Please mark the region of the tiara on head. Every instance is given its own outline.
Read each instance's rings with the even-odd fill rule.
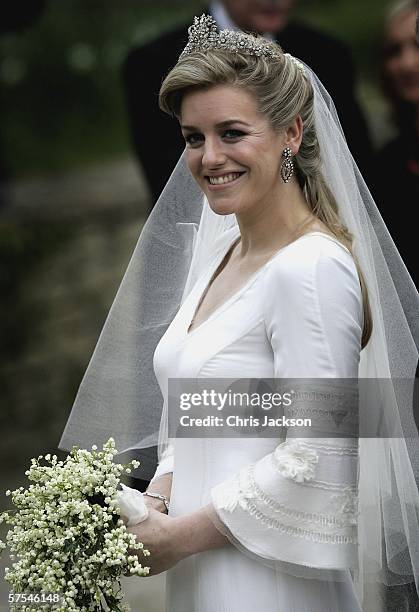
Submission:
[[[196,51],[206,51],[212,49],[218,49],[250,55],[274,58],[279,58],[280,54],[266,41],[245,33],[238,31],[225,30],[219,31],[215,20],[211,16],[203,14],[201,17],[194,17],[193,25],[189,27],[188,31],[189,37],[188,42],[179,59],[187,55]]]

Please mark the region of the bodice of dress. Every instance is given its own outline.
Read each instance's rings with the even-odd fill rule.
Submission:
[[[232,296],[195,329],[187,331],[199,300],[222,256],[211,264],[188,296],[157,347],[154,359],[155,373],[166,399],[168,378],[357,378],[362,330],[362,297],[356,268],[350,253],[334,239],[320,232],[312,232],[281,249]],[[154,479],[167,472],[173,472],[170,514],[174,516],[195,510],[211,502],[219,519],[237,544],[267,559],[276,559],[318,568],[345,568],[354,566],[356,558],[356,497],[357,443],[351,439],[283,439],[268,438],[173,439],[158,467]]]

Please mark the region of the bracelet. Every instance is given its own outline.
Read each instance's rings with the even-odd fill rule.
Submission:
[[[159,499],[164,502],[165,508],[166,506],[167,514],[169,511],[169,503],[168,499],[165,495],[146,491],[143,494],[143,495]]]

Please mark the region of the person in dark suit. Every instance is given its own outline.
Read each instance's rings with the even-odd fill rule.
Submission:
[[[212,14],[220,29],[242,29],[246,31],[258,32],[278,41],[285,51],[306,62],[316,73],[334,99],[351,150],[364,175],[368,171],[371,158],[371,147],[366,123],[354,94],[354,69],[349,49],[338,40],[305,24],[291,19],[291,12],[296,0],[225,0],[212,2],[204,11]],[[187,26],[185,25],[167,33],[143,46],[132,50],[127,57],[123,67],[123,80],[134,148],[144,171],[152,193],[153,201],[157,200],[184,148],[184,143],[177,125],[158,108],[158,94],[162,80],[176,62],[187,41]]]

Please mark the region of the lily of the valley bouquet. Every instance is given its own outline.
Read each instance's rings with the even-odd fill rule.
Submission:
[[[107,610],[117,612],[129,610],[128,606],[122,603],[123,597],[120,580],[122,575],[146,576],[151,568],[141,566],[136,549],[145,557],[150,554],[127,529],[121,516],[128,517],[128,526],[147,518],[147,510],[142,502],[142,494],[120,484],[121,475],[140,465],[137,460],[124,465],[113,462],[116,452],[114,441],[111,437],[100,452],[95,445],[91,451],[74,448],[64,461],[58,461],[55,455],[32,459],[30,468],[26,473],[31,484],[26,491],[23,487],[5,493],[10,496],[16,509],[0,514],[0,521],[13,527],[7,532],[6,543],[0,541],[0,551],[8,546],[13,565],[5,570],[5,578],[13,588],[9,597],[12,609],[27,612],[44,609],[66,612],[84,612]]]

